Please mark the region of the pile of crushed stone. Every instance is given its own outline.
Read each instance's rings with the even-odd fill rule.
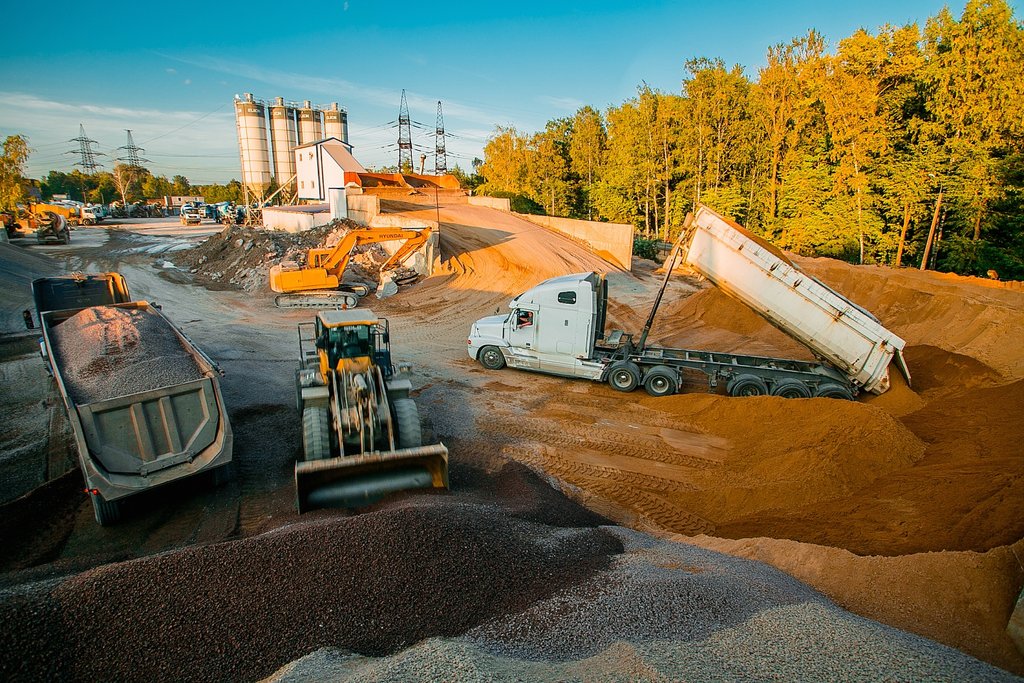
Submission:
[[[335,246],[349,230],[364,227],[350,220],[342,219],[309,230],[293,233],[231,225],[193,248],[179,251],[166,256],[176,265],[193,273],[198,281],[206,285],[246,291],[262,291],[267,289],[269,269],[273,266],[289,260],[305,266],[307,250],[314,248],[329,248]],[[344,274],[345,281],[377,283],[380,266],[388,258],[388,254],[380,244],[357,247]]]
[[[89,403],[148,391],[166,386],[202,379],[203,373],[170,326],[156,313],[145,309],[98,306],[85,309],[53,328],[51,334],[55,354],[67,389],[76,404]]]
[[[1012,681],[1013,675],[938,643],[850,614],[794,578],[765,565],[651,537],[618,527],[603,528],[621,541],[626,552],[615,557],[610,568],[537,601],[525,610],[483,623],[459,638],[432,638],[388,657],[370,657],[339,648],[324,649],[288,665],[267,680],[271,682],[433,680],[490,681],[555,680],[659,681],[702,680],[817,680]]]

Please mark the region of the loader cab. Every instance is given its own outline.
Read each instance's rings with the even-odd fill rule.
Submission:
[[[379,366],[386,377],[390,377],[392,368],[387,320],[379,319],[370,311],[357,309],[320,312],[316,318],[315,327],[316,346],[319,351],[322,371],[342,369],[348,371],[360,372],[372,366]]]

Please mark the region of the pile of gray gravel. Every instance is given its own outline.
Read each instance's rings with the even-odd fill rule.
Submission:
[[[615,526],[604,529],[619,538],[627,551],[616,558],[612,568],[539,601],[518,614],[497,618],[456,639],[433,638],[387,658],[373,658],[327,648],[286,666],[268,680],[276,682],[434,680],[483,681],[562,680],[639,681],[763,681],[767,680],[850,681],[906,680],[911,681],[1017,681],[1015,676],[943,645],[849,613],[790,576],[764,564],[723,555],[684,544],[662,541]]]
[[[172,328],[156,313],[146,309],[99,306],[85,309],[51,329],[51,338],[58,363],[68,391],[76,404],[90,403],[201,379],[203,374],[193,358],[183,346]]]

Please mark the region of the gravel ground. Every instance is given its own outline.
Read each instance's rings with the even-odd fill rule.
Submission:
[[[90,307],[52,328],[53,345],[67,388],[76,404],[90,403],[201,379],[203,375],[192,357],[160,316],[145,310],[108,307]]]
[[[124,681],[251,680],[267,675],[288,662],[323,647],[338,647],[370,655],[387,655],[428,637],[453,637],[489,620],[518,612],[609,565],[609,556],[622,550],[618,540],[599,529],[554,527],[516,519],[501,509],[460,501],[452,496],[428,495],[409,498],[395,507],[346,518],[312,514],[293,525],[251,539],[184,550],[102,567],[76,576],[56,585],[0,596],[0,680],[120,680]]]
[[[766,565],[718,554],[681,543],[666,542],[616,526],[604,529],[621,540],[626,550],[609,569],[538,602],[519,614],[497,618],[456,639],[431,639],[387,658],[372,658],[328,648],[289,665],[269,679],[275,682],[433,680],[486,681],[557,680],[648,681],[709,680],[748,681],[783,680],[824,681],[910,680],[915,681],[1013,681],[1019,678],[943,645],[845,612],[802,583]]]

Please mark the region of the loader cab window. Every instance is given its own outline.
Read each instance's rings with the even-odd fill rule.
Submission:
[[[352,325],[326,329],[326,336],[328,360],[331,367],[335,367],[341,358],[352,358],[370,356],[373,349],[370,327],[365,325]]]

